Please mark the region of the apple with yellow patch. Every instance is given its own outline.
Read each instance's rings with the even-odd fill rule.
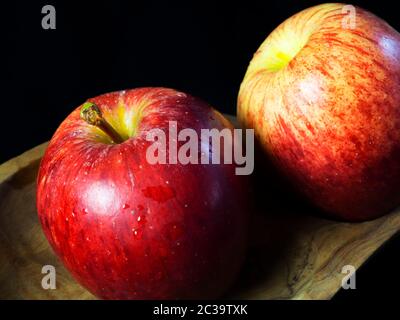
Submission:
[[[256,136],[267,153],[298,189],[314,203],[334,217],[350,221],[360,221],[377,217],[388,212],[400,203],[400,34],[384,21],[364,9],[335,3],[319,5],[305,10],[291,17],[275,29],[262,44],[253,57],[240,88],[238,99],[238,117],[243,125],[255,129]]]
[[[63,122],[54,135],[41,162],[37,183],[37,210],[45,235],[62,262],[79,282],[99,298],[110,299],[209,299],[220,297],[235,280],[243,261],[246,247],[248,215],[250,211],[248,176],[236,175],[235,164],[149,163],[146,152],[156,141],[147,138],[153,130],[162,130],[170,139],[169,122],[177,122],[177,132],[189,127],[199,134],[202,129],[233,130],[232,125],[218,112],[206,103],[185,93],[165,88],[140,88],[131,90],[109,93],[90,99],[74,110]],[[210,159],[217,150],[204,141],[197,154],[209,152]],[[187,142],[179,140],[179,148]]]

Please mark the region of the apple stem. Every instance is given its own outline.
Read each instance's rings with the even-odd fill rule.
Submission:
[[[111,138],[114,143],[121,143],[125,141],[121,136],[104,118],[100,109],[96,104],[89,102],[85,102],[81,108],[80,117],[89,124],[97,127],[107,134]]]

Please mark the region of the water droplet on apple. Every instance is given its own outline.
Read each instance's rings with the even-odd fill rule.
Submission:
[[[126,203],[125,203],[122,208],[122,209],[126,209],[130,208],[130,205]]]
[[[141,239],[142,233],[143,232],[139,229],[135,228],[132,229],[133,234],[136,239]]]
[[[146,223],[146,217],[143,215],[139,217],[141,219],[139,220],[138,218],[138,224],[142,226]]]
[[[88,212],[87,208],[84,208],[82,212],[84,214],[82,215],[87,215],[88,213]]]

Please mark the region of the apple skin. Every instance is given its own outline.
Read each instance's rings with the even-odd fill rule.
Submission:
[[[105,118],[118,130],[123,133],[123,121],[129,126],[133,115],[143,106],[136,136],[132,137],[120,144],[108,144],[106,135],[96,127],[90,125],[80,118],[80,107],[71,113],[63,122],[54,135],[41,162],[37,183],[37,206],[39,218],[46,236],[58,256],[78,281],[98,297],[105,299],[207,299],[220,297],[236,278],[245,254],[249,208],[250,207],[248,177],[235,175],[235,165],[213,165],[149,164],[146,159],[146,150],[151,142],[146,141],[145,136],[149,129],[159,128],[168,133],[168,121],[177,121],[178,130],[184,128],[193,128],[200,133],[200,129],[233,127],[224,117],[201,100],[171,89],[161,88],[141,88],[132,90],[105,94],[89,100],[101,108]]]
[[[352,29],[344,4],[323,4],[305,10],[288,19],[271,33],[254,55],[240,88],[238,99],[238,119],[245,127],[254,128],[256,137],[263,149],[285,176],[293,183],[294,187],[331,217],[341,220],[354,221],[368,220],[385,214],[400,203],[400,34],[377,16],[355,6],[356,18]]]

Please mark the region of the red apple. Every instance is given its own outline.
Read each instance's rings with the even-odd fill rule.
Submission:
[[[168,134],[169,121],[176,121],[178,129],[191,128],[195,130],[232,128],[230,124],[222,115],[200,100],[183,93],[163,88],[144,88],[105,94],[89,100],[84,106],[93,106],[101,112],[99,124],[88,116],[85,122],[82,118],[80,106],[67,117],[55,133],[42,160],[38,177],[37,200],[38,214],[46,236],[56,253],[76,279],[98,297],[108,299],[178,299],[217,298],[231,285],[239,270],[244,257],[246,238],[248,206],[248,187],[246,177],[235,175],[235,166],[231,164],[186,164],[150,164],[146,158],[146,151],[152,142],[146,140],[146,135],[151,129],[159,128]]]
[[[288,19],[270,34],[254,55],[240,88],[238,99],[238,117],[245,126],[255,129],[255,133],[263,148],[276,164],[311,201],[337,218],[353,221],[375,218],[389,211],[400,203],[400,34],[378,17],[360,8],[338,4],[323,4],[305,10]]]

